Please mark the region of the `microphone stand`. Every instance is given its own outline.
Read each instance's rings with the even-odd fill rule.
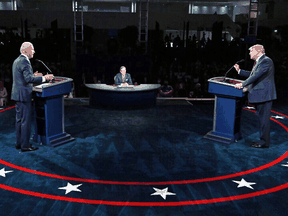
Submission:
[[[228,73],[234,66],[234,64],[225,74],[224,79],[224,83],[226,81],[226,77]]]
[[[47,69],[52,75],[52,71],[44,64],[44,62],[38,59],[37,60],[37,61],[42,63]],[[47,71],[47,73],[46,76],[48,73]]]
[[[228,73],[234,66],[234,64],[225,74],[223,83],[224,82],[226,81],[226,77]],[[236,62],[235,64],[241,63],[242,62],[246,60],[243,59],[241,60]]]
[[[46,66],[44,62],[38,59],[36,59],[37,61],[42,63],[47,69],[52,75],[52,71]],[[55,80],[54,76],[51,81],[52,81],[52,84]],[[48,73],[47,71],[46,76]]]

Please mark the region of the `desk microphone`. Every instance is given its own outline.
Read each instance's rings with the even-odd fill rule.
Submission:
[[[44,62],[38,59],[36,59],[36,61],[41,62],[48,70],[52,75],[52,71],[44,64]],[[46,76],[48,73],[47,71],[47,73]]]
[[[244,59],[238,61],[225,73],[224,80],[225,82],[226,78],[226,77],[228,73],[234,66],[234,65],[245,61]]]

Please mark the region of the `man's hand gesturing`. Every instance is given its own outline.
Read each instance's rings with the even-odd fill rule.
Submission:
[[[44,75],[42,73],[38,73],[38,72],[37,70],[34,74],[35,77],[42,77]]]

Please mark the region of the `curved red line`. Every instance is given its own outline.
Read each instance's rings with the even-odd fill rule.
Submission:
[[[288,128],[283,124],[280,122],[276,120],[271,117],[270,119],[275,122],[281,126],[288,132]]]
[[[65,180],[76,181],[86,182],[91,183],[106,184],[127,185],[158,185],[179,184],[187,184],[204,182],[220,180],[239,176],[248,174],[262,170],[270,167],[280,162],[285,159],[288,155],[288,151],[286,151],[285,154],[273,161],[265,165],[249,170],[237,173],[216,177],[202,179],[188,180],[177,181],[155,182],[129,182],[107,181],[101,180],[87,179],[77,178],[57,175],[38,171],[33,170],[15,165],[0,159],[0,163],[4,164],[5,165],[22,171],[44,176],[61,179]],[[276,120],[272,118],[269,118],[279,124],[288,132],[288,128],[281,123]],[[246,108],[242,108],[249,111],[256,112],[255,110],[251,110]]]
[[[15,108],[15,104],[14,106],[6,108],[0,111],[0,113],[1,113],[8,110]]]
[[[284,114],[271,110],[272,113],[273,111],[273,113],[281,115],[286,117],[287,119],[288,117],[288,116]]]
[[[262,166],[245,171],[237,173],[221,176],[209,178],[190,180],[173,181],[159,182],[128,182],[108,181],[102,180],[86,179],[70,177],[57,175],[38,171],[33,170],[15,165],[0,159],[0,163],[7,166],[26,172],[30,173],[44,176],[48,177],[55,178],[72,181],[76,181],[92,183],[101,184],[127,185],[159,185],[186,184],[190,184],[195,183],[208,182],[226,179],[243,175],[245,175],[263,170],[275,165],[276,164],[284,160],[288,155],[288,151],[286,151],[282,156],[271,162]]]
[[[10,191],[27,195],[44,198],[49,199],[59,200],[72,202],[92,204],[100,204],[118,206],[174,206],[193,205],[206,204],[223,202],[244,199],[276,192],[280,190],[286,189],[288,187],[288,183],[283,184],[273,188],[267,189],[260,191],[246,194],[227,197],[216,198],[200,200],[187,201],[169,202],[136,202],[124,201],[126,202],[120,201],[109,201],[99,200],[83,199],[66,197],[40,193],[16,188],[0,184],[0,188]]]
[[[27,195],[50,199],[82,203],[95,204],[115,205],[120,206],[175,206],[186,205],[205,204],[221,202],[236,200],[241,199],[249,198],[262,195],[267,194],[288,188],[288,183],[281,185],[268,189],[257,192],[241,195],[201,200],[188,201],[170,202],[131,202],[115,201],[93,200],[75,198],[71,198],[46,194],[19,189],[4,185],[0,184],[0,188],[11,191]],[[277,159],[270,163],[257,168],[242,172],[229,175],[211,178],[202,179],[185,181],[180,181],[162,182],[165,184],[173,184],[194,183],[206,181],[213,181],[228,178],[235,177],[239,175],[243,175],[265,169],[278,163],[287,157],[288,150],[286,153]],[[20,170],[40,175],[51,177],[65,179],[61,177],[64,177],[68,180],[79,180],[94,183],[113,182],[113,184],[125,184],[125,182],[118,182],[108,181],[94,180],[75,178],[68,177],[56,175],[51,174],[28,169],[26,168],[20,167],[2,160],[0,158],[0,163],[13,167]],[[153,183],[151,182],[127,182],[130,183],[136,183],[137,185],[158,184],[163,184],[160,182]],[[270,119],[274,121],[279,124],[287,130],[287,127],[281,123],[272,118]],[[15,107],[15,106],[6,109],[1,112]],[[247,111],[257,112],[255,111],[246,109]],[[274,112],[278,114],[280,113]]]
[[[158,185],[179,184],[187,184],[213,181],[226,179],[229,178],[235,177],[248,174],[259,171],[265,169],[266,169],[280,162],[285,159],[288,155],[288,151],[286,151],[282,156],[271,162],[262,166],[249,170],[237,173],[221,176],[209,178],[190,180],[173,181],[159,182],[128,182],[108,181],[102,180],[86,179],[70,177],[57,175],[38,171],[33,170],[23,167],[18,166],[2,160],[0,158],[0,163],[13,168],[26,172],[53,178],[64,179],[62,180],[78,181],[91,183],[106,184],[127,185]],[[288,128],[281,123],[276,120],[272,118],[269,118],[272,120],[281,125],[288,132]],[[242,108],[249,111],[255,112],[257,111],[246,109],[248,108]],[[11,110],[14,107],[10,107]]]
[[[270,120],[274,121],[275,122],[281,126],[288,132],[288,127],[285,126],[285,125],[271,117]],[[284,114],[271,110],[271,112],[284,116],[288,118],[288,116]],[[246,108],[242,108],[245,110],[250,111],[256,113],[256,112],[257,111],[248,109]]]
[[[254,110],[249,109],[245,108],[242,109],[256,113],[256,111]]]

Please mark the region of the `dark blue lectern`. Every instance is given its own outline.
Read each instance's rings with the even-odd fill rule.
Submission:
[[[49,145],[54,147],[71,141],[75,140],[70,134],[65,133],[64,116],[64,95],[69,94],[72,88],[72,79],[63,77],[55,77],[55,83],[46,83],[33,87],[34,96],[35,112],[35,133],[32,138],[34,142],[36,142]]]
[[[213,130],[207,133],[204,137],[211,140],[221,142],[227,144],[235,142],[242,138],[241,135],[240,128],[241,114],[243,102],[243,98],[246,94],[246,88],[242,89],[236,89],[235,84],[243,81],[234,79],[221,77],[216,77],[208,80],[209,84],[208,92],[215,94],[214,110],[213,125]]]

